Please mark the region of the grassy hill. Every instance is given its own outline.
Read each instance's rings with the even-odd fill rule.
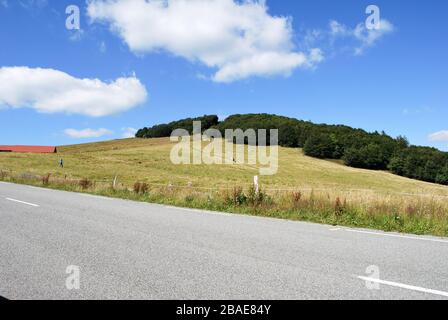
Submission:
[[[303,148],[304,154],[320,159],[334,159],[341,160],[345,165],[357,168],[379,170],[387,170],[397,175],[422,181],[437,183],[448,187],[448,153],[429,147],[411,145],[405,136],[392,137],[383,132],[368,132],[362,129],[358,129],[343,125],[317,124],[310,122],[273,114],[237,114],[227,117],[224,121],[219,121],[216,115],[203,116],[194,119],[190,118],[143,128],[137,131],[136,138],[154,138],[169,137],[174,130],[180,128],[187,131],[191,134],[193,130],[193,120],[201,121],[203,131],[209,128],[218,129],[223,137],[227,129],[258,130],[267,130],[268,137],[271,129],[278,129],[278,144],[283,147],[294,148]]]
[[[270,202],[242,206],[224,201],[208,204],[203,201],[218,198],[232,199],[235,187],[242,187],[247,196],[254,176],[259,174],[257,166],[243,165],[173,165],[168,157],[173,144],[167,138],[153,139],[128,139],[59,147],[59,154],[34,154],[0,153],[0,168],[3,179],[42,185],[41,177],[51,173],[49,186],[61,187],[62,180],[71,181],[71,187],[83,191],[111,195],[108,189],[117,175],[117,190],[115,196],[131,197],[133,187],[136,182],[148,183],[151,192],[141,200],[195,207],[205,207],[213,209],[332,223],[377,227],[383,229],[448,235],[448,187],[405,178],[386,172],[351,168],[334,161],[321,160],[305,156],[301,149],[279,148],[279,169],[277,175],[260,177],[261,186]],[[90,188],[79,188],[73,181],[84,179],[97,183]],[[168,196],[162,192],[169,184],[180,190]],[[65,168],[58,168],[59,158],[64,158]],[[406,218],[410,226],[401,226],[400,219]],[[345,210],[351,213],[346,216],[337,213]],[[362,219],[357,217],[362,214]]]
[[[51,173],[55,175],[104,181],[113,179],[116,174],[119,181],[130,186],[137,181],[159,184],[187,185],[190,181],[196,187],[226,187],[251,183],[253,176],[258,174],[258,167],[247,165],[194,165],[188,166],[171,164],[169,156],[173,144],[166,137],[157,139],[127,139],[59,147],[57,155],[5,153],[0,155],[0,169],[33,173],[41,175]],[[279,148],[279,170],[277,175],[261,177],[262,186],[271,189],[292,189],[309,188],[335,190],[349,190],[366,189],[383,193],[410,193],[448,196],[448,187],[441,186],[396,176],[387,172],[366,170],[347,167],[335,161],[327,161],[304,156],[301,149]],[[58,168],[58,161],[62,157],[65,162],[65,169]]]

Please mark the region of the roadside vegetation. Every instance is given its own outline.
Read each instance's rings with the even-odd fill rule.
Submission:
[[[258,167],[247,165],[178,165],[173,165],[168,158],[172,143],[167,139],[157,139],[131,139],[62,147],[57,154],[26,154],[8,153],[0,154],[0,180],[4,181],[134,200],[201,209],[340,225],[362,227],[410,233],[448,236],[448,187],[400,177],[387,172],[352,168],[342,165],[338,160],[330,161],[312,158],[304,155],[301,149],[279,148],[279,171],[277,175],[260,177],[260,192],[256,193],[252,185],[253,178],[258,172]],[[59,158],[64,158],[65,168],[58,168]]]

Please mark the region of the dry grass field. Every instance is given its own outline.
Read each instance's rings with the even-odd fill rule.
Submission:
[[[135,182],[147,183],[153,198],[147,197],[143,200],[186,206],[199,207],[330,223],[336,223],[410,232],[448,235],[448,187],[404,178],[385,172],[351,168],[337,162],[316,159],[304,156],[300,149],[279,148],[279,170],[275,176],[260,176],[261,188],[271,200],[269,204],[244,206],[234,203],[230,206],[213,204],[210,199],[218,198],[217,194],[227,194],[227,198],[235,198],[235,187],[249,190],[254,176],[260,174],[256,165],[173,165],[170,160],[170,152],[173,145],[167,138],[159,139],[128,139],[59,147],[59,154],[34,154],[0,153],[0,169],[4,180],[42,185],[41,177],[50,174],[50,181],[75,181],[83,179],[95,182],[91,188],[83,191],[111,195],[108,189],[117,175],[117,189],[132,192]],[[161,191],[169,185],[179,191],[175,194],[162,195]],[[58,162],[60,158],[64,158],[65,168],[59,168]],[[350,212],[344,219],[343,210]],[[30,182],[28,177],[39,177]],[[114,196],[132,197],[120,194]],[[302,215],[295,215],[299,210]]]

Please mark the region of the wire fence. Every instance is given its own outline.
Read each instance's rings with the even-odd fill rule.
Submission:
[[[342,194],[346,196],[355,195],[367,195],[390,196],[413,197],[439,199],[448,199],[448,187],[446,191],[447,195],[422,192],[415,193],[390,191],[362,188],[342,188],[339,186],[315,187],[308,186],[286,187],[270,187],[268,184],[259,186],[266,193],[290,193],[297,192]],[[0,169],[0,181],[10,178],[28,181],[41,182],[45,186],[45,178],[49,182],[62,184],[81,185],[85,182],[89,184],[93,187],[112,187],[118,189],[122,189],[133,190],[134,184],[132,184],[120,181],[119,174],[108,179],[96,179],[78,178],[67,175],[62,176],[50,174],[44,176],[30,172],[18,172],[8,169]],[[252,183],[238,183],[238,185],[214,185],[209,187],[194,185],[191,181],[185,180],[184,184],[170,182],[166,183],[154,182],[146,182],[150,187],[161,188],[166,188],[174,190],[195,190],[205,192],[231,191],[238,187],[249,189],[255,185]]]

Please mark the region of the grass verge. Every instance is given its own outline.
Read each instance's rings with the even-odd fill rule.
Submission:
[[[448,216],[445,202],[435,198],[409,197],[405,198],[387,197],[383,195],[378,197],[371,197],[367,202],[365,198],[347,197],[333,193],[311,190],[304,190],[268,192],[261,191],[256,193],[253,188],[235,187],[231,189],[211,190],[206,191],[192,187],[177,187],[170,184],[162,187],[136,181],[131,188],[123,185],[114,187],[110,184],[99,183],[85,178],[79,180],[56,177],[50,175],[40,176],[34,174],[26,173],[15,175],[1,170],[0,175],[0,181],[16,183],[69,191],[79,192],[131,200],[207,210],[312,222],[353,227],[361,227],[389,231],[440,236],[448,236]]]

